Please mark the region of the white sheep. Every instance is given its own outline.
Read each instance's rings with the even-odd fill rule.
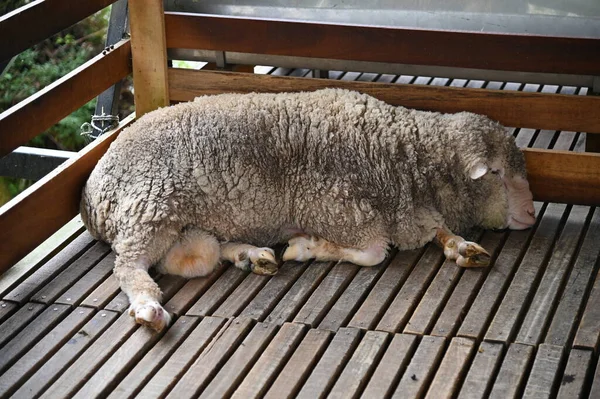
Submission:
[[[535,222],[532,197],[526,178],[524,157],[504,128],[486,117],[465,112],[451,115],[413,110],[390,105],[358,92],[329,88],[316,92],[206,96],[144,115],[117,138],[95,168],[84,189],[81,205],[82,217],[92,236],[110,243],[117,255],[114,273],[131,303],[130,312],[139,322],[161,331],[171,319],[159,304],[162,292],[146,271],[155,263],[162,272],[192,277],[210,274],[221,261],[229,261],[243,269],[266,275],[275,274],[278,264],[270,245],[288,241],[283,260],[347,261],[366,266],[382,263],[391,244],[402,250],[415,248],[435,239],[444,249],[445,256],[463,267],[489,265],[490,257],[482,247],[451,232],[463,232],[473,227],[526,229]]]

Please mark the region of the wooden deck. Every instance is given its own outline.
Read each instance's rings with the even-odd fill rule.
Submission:
[[[303,397],[429,397],[492,398],[600,397],[600,369],[597,365],[600,333],[600,280],[597,276],[600,247],[600,208],[536,203],[538,222],[533,230],[513,232],[484,232],[479,242],[493,253],[493,267],[465,270],[444,259],[442,251],[433,245],[420,250],[395,253],[385,265],[366,269],[349,264],[317,263],[302,265],[287,262],[273,278],[249,274],[229,266],[208,277],[189,281],[173,276],[157,276],[167,310],[175,316],[173,325],[161,335],[137,326],[126,312],[128,304],[111,274],[114,255],[106,244],[94,241],[76,219],[0,279],[0,397],[28,398],[157,397]],[[340,79],[585,94],[585,89],[420,77],[331,72],[330,77]],[[514,132],[520,146],[582,151],[585,134],[518,129]],[[304,76],[309,70],[263,69],[263,73]]]

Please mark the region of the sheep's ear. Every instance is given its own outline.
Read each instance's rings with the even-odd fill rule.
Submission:
[[[471,179],[476,180],[482,177],[489,171],[489,167],[484,163],[480,161],[479,160],[476,164],[471,167],[469,171],[469,175]]]

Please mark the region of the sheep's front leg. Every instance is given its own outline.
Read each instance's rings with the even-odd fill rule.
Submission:
[[[438,228],[436,231],[436,241],[443,249],[447,259],[455,260],[457,265],[464,267],[483,267],[489,265],[491,257],[489,253],[482,247],[478,244],[473,242],[467,241],[463,238],[454,234],[445,228]]]
[[[322,238],[305,235],[299,235],[289,240],[288,247],[283,255],[283,261],[293,260],[303,262],[313,258],[319,261],[347,261],[362,266],[374,266],[379,264],[384,261],[387,256],[387,247],[378,244],[374,244],[364,249],[350,248],[344,247],[330,242]]]
[[[130,258],[121,255],[116,258],[114,270],[114,274],[122,289],[129,298],[130,305],[129,312],[131,316],[135,318],[136,322],[147,326],[158,332],[170,324],[170,315],[164,310],[160,304],[162,293],[155,281],[148,274],[149,263],[144,257]]]
[[[247,244],[233,242],[221,243],[221,260],[229,261],[239,268],[246,271],[251,271],[256,274],[263,275],[273,275],[277,273],[278,269],[278,263],[276,260],[274,251],[270,248],[260,248]]]

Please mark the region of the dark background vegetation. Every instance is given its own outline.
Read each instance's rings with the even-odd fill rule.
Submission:
[[[4,111],[75,69],[101,52],[104,47],[110,12],[110,6],[16,56],[0,74],[0,112]],[[74,151],[78,151],[89,143],[89,139],[80,134],[80,127],[85,122],[89,122],[94,113],[96,100],[94,99],[25,145],[29,146]],[[33,183],[27,180],[0,177],[0,206]],[[127,81],[123,86],[122,96],[119,113],[121,118],[133,111],[133,98],[131,94],[131,82]],[[30,2],[29,0],[0,0],[0,15],[3,15]],[[22,27],[26,29],[33,29],[36,27]]]

